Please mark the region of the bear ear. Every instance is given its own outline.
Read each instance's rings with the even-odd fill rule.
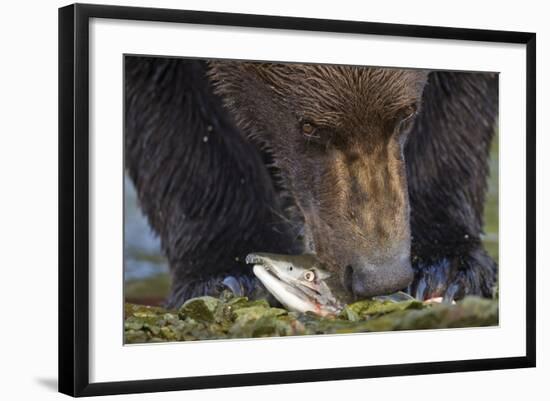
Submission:
[[[296,81],[291,78],[294,74],[291,66],[283,64],[273,63],[218,60],[210,60],[208,63],[208,75],[218,93],[229,94],[236,90],[256,86],[256,89],[266,87],[276,91],[280,88],[295,85]]]
[[[261,78],[265,76],[267,71],[270,69],[269,64],[264,63],[221,60],[210,60],[208,63],[208,75],[210,79],[218,85],[223,84],[240,81],[250,80],[251,77]]]
[[[233,75],[241,70],[242,70],[243,63],[238,61],[222,60],[210,60],[207,62],[208,66],[208,73],[210,77],[215,80],[223,80],[225,77]]]
[[[208,63],[208,76],[217,91],[225,92],[231,89],[235,86],[241,86],[239,85],[244,78],[244,72],[242,63],[234,61],[218,60],[210,60]]]
[[[255,63],[238,61],[218,60],[210,60],[208,63],[208,76],[213,86],[215,92],[219,95],[232,97],[247,92],[249,88],[260,83],[261,71],[260,63]]]

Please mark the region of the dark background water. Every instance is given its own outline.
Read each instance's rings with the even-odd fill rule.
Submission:
[[[140,303],[155,304],[161,303],[169,288],[168,264],[161,251],[159,238],[153,233],[139,208],[135,190],[130,179],[125,177],[124,220],[124,261],[125,295],[128,301]],[[485,209],[485,233],[483,240],[487,250],[498,263],[498,235],[499,231],[498,220],[498,198],[499,194],[498,165],[498,135],[494,141],[491,152],[489,183]]]

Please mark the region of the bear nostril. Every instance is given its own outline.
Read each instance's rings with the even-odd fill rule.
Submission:
[[[343,278],[343,282],[344,288],[352,294],[353,292],[353,269],[351,265],[347,265],[344,270]]]

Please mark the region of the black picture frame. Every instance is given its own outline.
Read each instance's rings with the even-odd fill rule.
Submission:
[[[72,396],[84,396],[242,386],[410,375],[534,367],[536,363],[535,224],[535,183],[536,37],[534,33],[470,29],[286,17],[98,5],[76,4],[59,8],[59,391]],[[94,383],[89,382],[89,222],[89,161],[88,102],[89,22],[91,18],[171,22],[212,25],[330,32],[523,44],[526,46],[526,86],[527,204],[526,227],[527,237],[526,318],[526,355],[519,357],[339,368],[160,379]]]

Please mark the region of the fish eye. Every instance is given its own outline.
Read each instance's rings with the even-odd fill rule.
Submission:
[[[305,280],[310,282],[314,280],[315,278],[315,273],[312,271],[306,271],[304,274],[304,278]]]

